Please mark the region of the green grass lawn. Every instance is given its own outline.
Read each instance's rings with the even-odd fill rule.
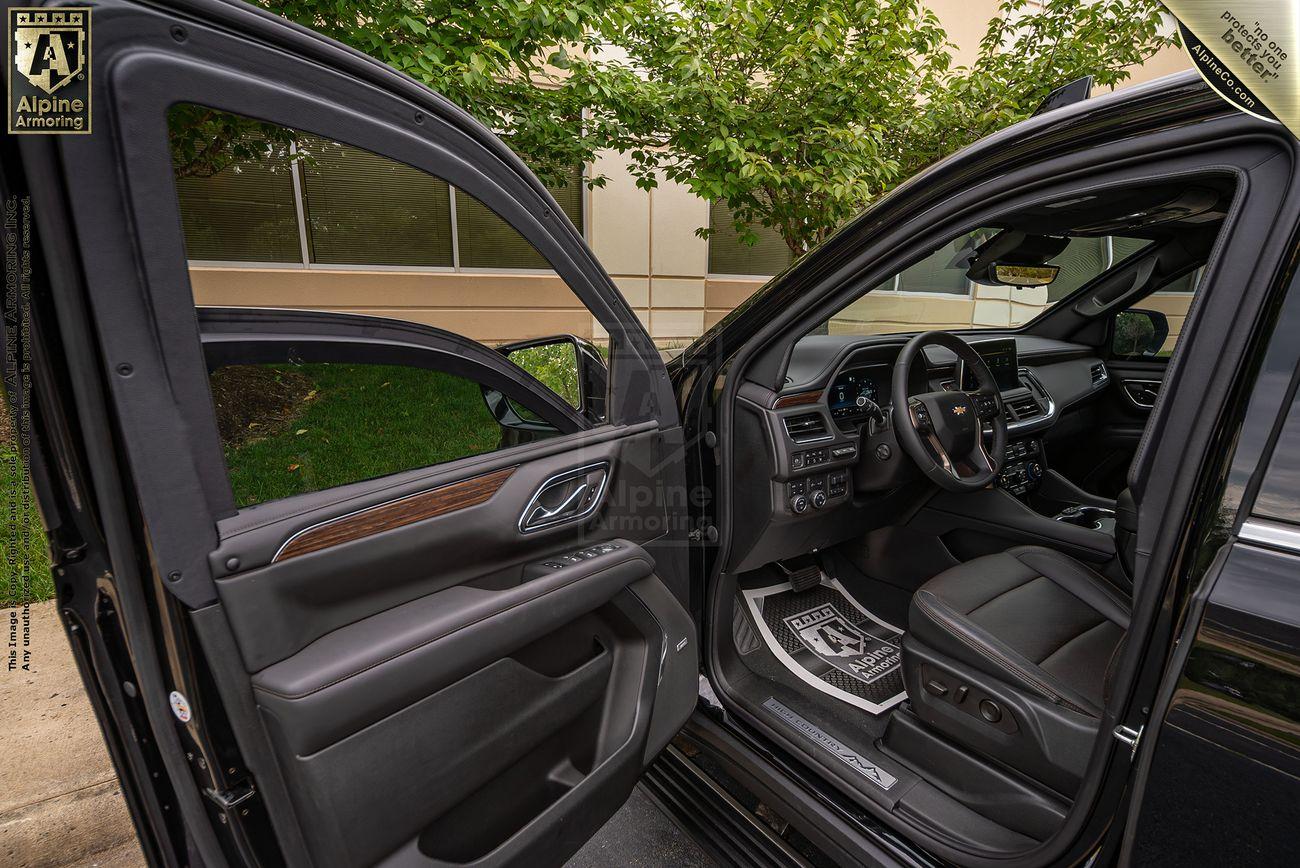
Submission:
[[[279,422],[274,434],[226,449],[226,458],[237,503],[244,506],[496,450],[501,430],[488,411],[477,384],[455,376],[411,367],[337,364],[308,364],[284,368],[307,377],[311,389]]]
[[[493,451],[500,443],[501,429],[489,413],[476,383],[451,375],[404,366],[311,364],[234,369],[214,374],[214,390],[232,488],[241,507]],[[11,431],[4,424],[0,438],[0,605],[52,598],[54,590],[40,517],[23,478],[21,459]],[[26,595],[18,585],[22,574],[29,576]]]
[[[0,412],[4,417],[0,424],[0,607],[11,607],[26,601],[38,601],[53,598],[54,590],[44,532],[34,498],[24,472],[21,455],[9,429],[9,409],[0,401]]]

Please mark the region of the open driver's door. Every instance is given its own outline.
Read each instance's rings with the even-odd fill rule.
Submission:
[[[31,200],[34,390],[24,399],[36,437],[29,457],[53,545],[59,604],[149,859],[155,864],[368,865],[558,864],[568,857],[622,805],[645,766],[685,722],[697,695],[697,645],[688,613],[681,429],[664,366],[642,326],[548,192],[491,133],[433,93],[383,65],[251,6],[219,0],[93,3],[92,135],[5,137],[3,192]],[[436,176],[491,209],[540,253],[611,337],[609,389],[603,420],[571,414],[553,437],[240,508],[227,475],[197,320],[168,141],[168,111],[177,104],[196,104],[343,143]],[[519,372],[504,356],[476,352],[458,368],[509,384]],[[409,347],[385,333],[397,365]]]

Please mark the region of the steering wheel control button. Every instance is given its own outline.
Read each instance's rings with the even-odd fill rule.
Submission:
[[[977,412],[981,419],[990,419],[997,415],[998,411],[997,399],[992,395],[988,394],[979,393],[972,396]]]
[[[996,703],[989,699],[982,699],[979,704],[979,711],[982,718],[992,724],[996,724],[1002,720],[1002,711]]]

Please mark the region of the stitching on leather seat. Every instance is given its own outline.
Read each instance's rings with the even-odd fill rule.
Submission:
[[[1004,596],[1015,591],[1020,590],[1041,579],[1051,580],[1031,567],[1034,573],[1024,581],[996,594],[978,605],[965,614],[968,619],[982,609]]]
[[[1027,567],[1041,573],[1041,569],[1035,567],[1023,558],[1024,554],[1043,555],[1049,560],[1055,560],[1059,563],[1063,562],[1066,569],[1079,569],[1087,580],[1123,612],[1130,612],[1130,604],[1119,597],[1102,577],[1085,565],[1048,549],[1039,549],[1029,552],[1020,552],[1013,556]],[[1044,573],[1042,576],[1077,598],[1090,608],[1094,608],[1057,579]]]
[[[1039,679],[993,648],[988,646],[962,631],[957,618],[953,618],[940,609],[946,609],[956,615],[955,611],[948,608],[942,601],[925,591],[918,591],[914,597],[919,609],[937,625],[979,654],[1017,676],[1029,686],[1051,701],[1082,714],[1092,714],[1054,691]]]

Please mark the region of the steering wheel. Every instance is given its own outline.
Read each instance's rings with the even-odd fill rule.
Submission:
[[[984,361],[968,343],[947,332],[931,331],[914,336],[901,350],[894,367],[892,382],[893,419],[898,441],[913,460],[932,481],[946,489],[959,492],[977,490],[992,483],[1000,471],[1007,441],[1007,430],[997,383]],[[910,368],[924,346],[942,346],[956,355],[975,376],[978,386],[974,391],[963,391],[959,381],[953,390],[909,395]],[[987,424],[993,429],[992,454],[985,446],[982,428]]]

